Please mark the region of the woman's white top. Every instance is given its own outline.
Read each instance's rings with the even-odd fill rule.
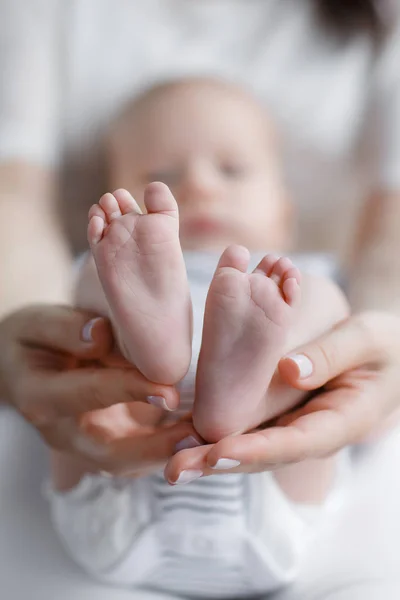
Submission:
[[[381,2],[392,25],[392,31],[380,50],[374,54],[372,41],[362,34],[343,44],[318,26],[310,0],[31,0],[0,0],[0,159],[24,159],[44,164],[75,163],[68,181],[73,182],[73,196],[86,205],[93,200],[93,186],[100,163],[98,147],[101,135],[110,118],[126,100],[152,82],[171,77],[196,74],[221,75],[253,88],[275,118],[282,132],[284,166],[291,193],[299,212],[300,250],[333,250],[342,248],[348,237],[353,217],[359,203],[372,188],[400,191],[400,29],[396,23],[397,3]]]

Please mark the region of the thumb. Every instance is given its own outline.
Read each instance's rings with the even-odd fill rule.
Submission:
[[[21,310],[11,316],[8,326],[14,329],[14,336],[20,339],[23,344],[35,347],[36,346],[70,354],[81,359],[101,359],[109,353],[113,343],[113,337],[111,327],[108,321],[104,318],[89,312],[75,309],[67,306],[36,305]]]
[[[327,333],[310,343],[299,348],[294,352],[282,358],[278,366],[280,375],[285,382],[298,389],[307,390],[312,390],[322,386],[332,379],[347,371],[372,362],[376,362],[382,359],[381,347],[378,341],[378,336],[373,335],[373,327],[375,323],[369,321],[368,317],[357,316],[348,319],[340,323]]]

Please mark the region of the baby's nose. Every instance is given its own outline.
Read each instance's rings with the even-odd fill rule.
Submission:
[[[193,202],[197,203],[201,203],[213,201],[217,201],[221,194],[221,186],[217,176],[213,173],[211,169],[202,168],[195,171],[189,172],[182,183],[180,193],[180,201],[184,203],[189,203]]]

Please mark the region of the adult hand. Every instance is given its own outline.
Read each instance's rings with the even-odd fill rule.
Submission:
[[[346,446],[359,442],[388,419],[400,405],[400,317],[380,312],[365,312],[351,317],[317,340],[298,349],[296,353],[282,359],[279,365],[281,380],[300,390],[322,390],[303,406],[280,418],[273,425],[261,430],[234,437],[226,438],[215,444],[181,451],[169,461],[166,470],[166,478],[171,482],[190,480],[199,476],[230,472],[256,472],[273,469],[303,460],[328,456]]]
[[[35,426],[48,444],[54,448],[96,460],[99,468],[136,466],[140,458],[145,456],[145,462],[157,461],[172,454],[176,443],[194,432],[190,423],[181,423],[171,428],[163,428],[159,442],[155,442],[152,429],[145,429],[130,440],[125,439],[126,427],[133,423],[124,424],[125,431],[118,430],[121,407],[151,401],[160,402],[163,397],[168,408],[176,408],[179,402],[178,392],[174,388],[150,383],[136,370],[112,353],[113,338],[110,326],[106,319],[96,317],[92,314],[61,306],[50,306],[40,305],[19,310],[0,322],[0,397],[13,405],[27,420]],[[101,427],[101,420],[108,415],[109,427]],[[96,429],[95,439],[87,434],[89,428]],[[101,418],[99,409],[107,409]],[[145,405],[149,410],[155,407]]]

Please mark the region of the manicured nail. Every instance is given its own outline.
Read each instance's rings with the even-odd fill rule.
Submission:
[[[174,411],[175,409],[170,408],[166,403],[165,398],[164,398],[160,396],[147,396],[147,401],[154,406],[161,408],[164,410],[169,411]]]
[[[212,469],[219,470],[228,470],[236,467],[240,465],[240,461],[233,459],[224,458],[220,458],[215,465],[211,467]]]
[[[180,474],[178,478],[175,482],[169,482],[175,485],[187,484],[189,483],[201,477],[202,477],[203,473],[201,470],[185,470],[180,473]]]
[[[81,333],[81,337],[84,342],[86,342],[90,343],[94,341],[92,335],[93,328],[97,322],[101,321],[103,319],[100,317],[96,317],[87,322],[84,326]]]
[[[306,356],[301,354],[288,354],[285,358],[290,360],[294,362],[297,366],[299,370],[300,379],[304,379],[310,376],[313,372],[313,364],[310,359]]]
[[[193,436],[188,436],[176,444],[175,449],[175,453],[179,452],[180,450],[194,448],[202,445],[202,443]]]

